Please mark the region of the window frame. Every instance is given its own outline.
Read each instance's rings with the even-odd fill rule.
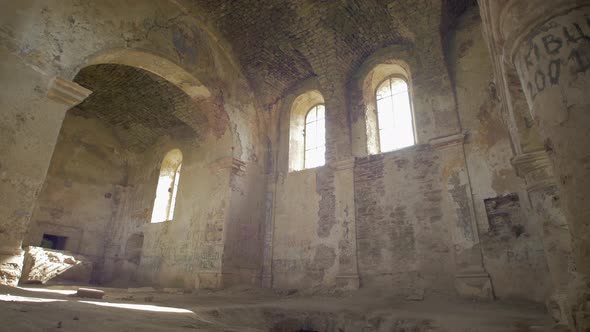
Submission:
[[[172,221],[175,213],[178,192],[180,185],[180,174],[184,160],[184,156],[182,152],[179,148],[175,148],[168,151],[164,156],[160,162],[160,167],[158,171],[158,179],[156,185],[156,191],[153,203],[151,216],[150,220],[150,224],[154,224]],[[166,197],[161,199],[161,203],[158,199],[158,191],[162,184],[162,179],[167,176],[170,182],[168,187]],[[156,219],[154,214],[157,211],[162,211],[163,217]],[[167,170],[170,175],[166,175]],[[166,206],[162,206],[165,201]],[[170,164],[166,164],[167,160]]]
[[[378,149],[378,154],[384,153],[391,152],[410,147],[416,145],[417,143],[415,120],[413,104],[413,100],[411,91],[411,87],[410,83],[408,79],[405,75],[401,74],[394,73],[394,74],[389,75],[378,83],[375,86],[373,93],[375,105],[375,112],[376,120],[375,118],[377,132],[376,137]],[[408,146],[397,149],[386,151],[385,152],[382,150],[381,137],[381,127],[379,119],[379,109],[378,104],[377,93],[380,87],[387,81],[390,81],[394,79],[399,79],[405,82],[407,89],[408,99],[410,111],[411,119],[412,130],[413,144]],[[393,98],[393,95],[390,95],[389,98]],[[389,85],[391,91],[391,82]],[[396,110],[391,110],[394,112]]]
[[[303,169],[311,169],[323,166],[325,165],[325,160],[326,138],[326,133],[325,129],[326,123],[326,108],[324,103],[316,103],[308,109],[303,118]],[[307,126],[308,124],[307,119],[312,110],[316,109],[317,113],[317,106],[323,106],[324,111],[324,115],[323,119],[324,121],[324,135],[323,139],[324,155],[324,164],[311,167],[306,167],[307,155],[307,151],[312,151],[307,149],[308,138],[307,131]],[[318,122],[317,114],[316,112],[316,117],[314,122]],[[318,148],[316,145],[316,150]],[[317,136],[316,139],[317,141]]]
[[[169,221],[173,220],[174,214],[175,214],[176,202],[179,184],[180,173],[182,165],[182,160],[174,170],[174,175],[172,180],[170,189],[172,189],[169,195],[167,208],[166,219],[165,221]]]

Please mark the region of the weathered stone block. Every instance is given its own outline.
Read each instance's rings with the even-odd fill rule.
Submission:
[[[53,250],[37,247],[29,246],[25,248],[25,255],[21,283],[45,283],[50,280],[65,280],[85,283],[89,283],[92,274],[93,266],[93,262],[89,259],[81,255],[77,255],[64,251]]]
[[[19,280],[23,266],[23,255],[21,250],[17,253],[12,253],[14,252],[6,253],[0,252],[0,285],[16,286]]]
[[[85,288],[79,288],[77,291],[76,296],[79,297],[102,299],[104,296],[104,291],[95,289]]]

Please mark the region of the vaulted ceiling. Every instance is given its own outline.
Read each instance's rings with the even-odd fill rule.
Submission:
[[[83,68],[75,78],[77,83],[91,90],[92,94],[80,104],[70,111],[71,115],[92,118],[97,118],[110,126],[124,145],[129,148],[138,151],[144,150],[154,143],[160,136],[167,135],[183,139],[196,137],[197,133],[195,129],[181,121],[177,116],[181,114],[192,113],[199,113],[191,98],[173,84],[158,76],[140,69],[122,65],[102,64]]]
[[[381,48],[394,44],[411,42],[415,38],[422,38],[419,31],[426,30],[436,34],[452,25],[453,21],[469,6],[475,4],[476,0],[265,0],[191,0],[198,10],[227,40],[261,102],[266,105],[273,103],[299,82],[313,76],[347,75],[372,53]]]

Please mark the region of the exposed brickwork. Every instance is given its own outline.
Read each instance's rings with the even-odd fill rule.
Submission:
[[[127,146],[137,149],[144,149],[154,143],[156,139],[164,135],[171,135],[180,139],[197,136],[196,129],[183,122],[178,118],[187,119],[192,123],[203,125],[207,123],[207,119],[195,106],[190,97],[177,87],[158,76],[137,68],[120,65],[105,64],[86,67],[80,71],[75,80],[81,85],[93,91],[89,98],[72,110],[72,115],[97,118],[116,128],[117,134]]]
[[[451,259],[449,244],[448,228],[443,220],[443,195],[439,182],[440,162],[438,156],[427,146],[417,146],[410,149],[356,159],[354,177],[359,269],[362,287],[378,284],[395,285],[398,291],[403,292],[411,287],[415,287],[421,278],[430,279],[439,278],[443,279]],[[447,281],[451,275],[446,275]],[[429,281],[434,284],[439,281]]]
[[[329,236],[333,226],[336,224],[335,215],[335,206],[334,181],[334,171],[328,167],[323,167],[318,173],[316,177],[317,191],[320,196],[318,216],[319,220],[317,232],[317,235],[322,238]]]
[[[285,92],[303,79],[314,76],[328,76],[332,73],[339,73],[345,76],[367,56],[378,49],[391,44],[403,42],[408,36],[402,35],[408,30],[403,28],[390,16],[385,3],[374,0],[321,1],[285,1],[263,0],[233,1],[199,0],[194,3],[212,19],[215,26],[230,43],[255,90],[264,104],[272,103],[282,96]],[[403,1],[403,7],[415,7],[414,1]]]
[[[441,31],[444,35],[447,31],[455,25],[455,23],[460,16],[469,8],[473,6],[477,6],[477,0],[443,0],[443,13],[441,23]]]

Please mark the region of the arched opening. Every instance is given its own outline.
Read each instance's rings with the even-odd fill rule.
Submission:
[[[294,100],[291,107],[289,129],[289,171],[296,171],[321,166],[325,164],[325,109],[323,97],[319,91],[315,90],[311,90],[300,95]]]
[[[408,85],[405,78],[396,75],[389,77],[378,86],[375,93],[376,102],[378,135],[380,152],[384,152],[391,151],[410,146],[415,144],[415,139],[413,121]]]
[[[304,168],[312,168],[324,165],[325,163],[325,109],[324,105],[320,104],[312,107],[307,113],[305,120],[304,139],[305,143],[304,160]]]
[[[172,220],[174,216],[178,186],[180,178],[180,174],[182,163],[182,152],[178,149],[173,149],[166,154],[161,164],[159,177],[157,186],[156,195],[152,212],[151,222],[154,223]]]
[[[183,156],[180,150],[196,148],[203,136],[207,134],[208,118],[184,90],[160,76],[140,68],[118,64],[94,64],[81,69],[73,81],[93,92],[81,103],[68,111],[63,122],[44,185],[36,203],[25,245],[39,246],[48,233],[58,239],[67,238],[63,249],[102,263],[94,265],[103,268],[101,281],[108,282],[110,277],[115,276],[121,280],[132,280],[123,276],[135,275],[140,260],[143,241],[144,226],[152,221],[151,208],[155,197],[162,197],[164,209],[153,215],[160,221],[172,219],[178,191],[179,177]],[[166,195],[155,195],[159,179],[163,187],[158,192]]]
[[[389,61],[392,63],[384,63],[377,65],[367,73],[362,82],[362,96],[365,107],[364,112],[366,126],[365,131],[366,135],[367,151],[370,155],[396,150],[417,144],[412,96],[412,89],[411,78],[408,65],[401,61]]]

